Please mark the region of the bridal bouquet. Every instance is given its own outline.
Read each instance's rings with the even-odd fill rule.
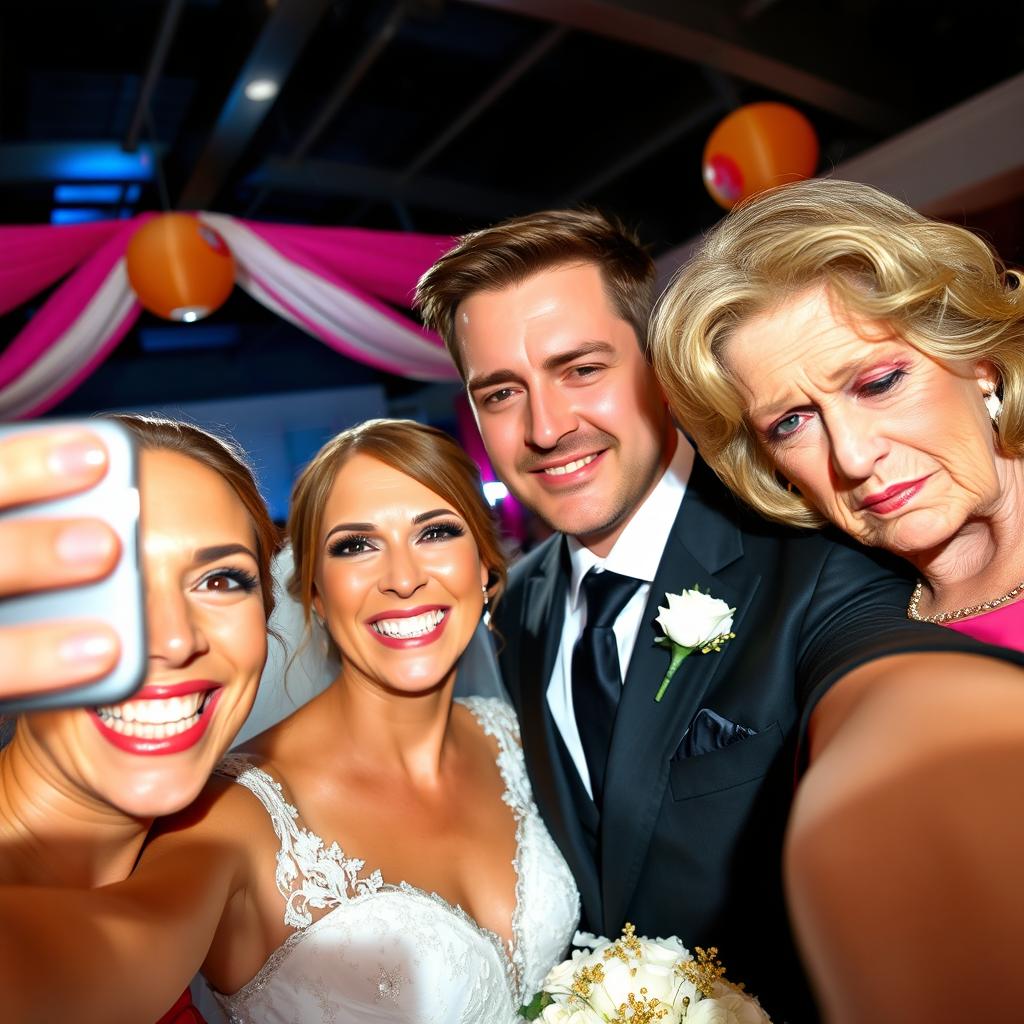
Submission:
[[[677,938],[651,940],[636,936],[633,926],[628,923],[617,942],[580,934],[576,942],[591,948],[574,951],[572,959],[555,966],[547,975],[541,992],[519,1012],[524,1018],[550,1024],[770,1024],[769,1018],[754,998],[726,980],[716,949],[697,949],[695,959]]]

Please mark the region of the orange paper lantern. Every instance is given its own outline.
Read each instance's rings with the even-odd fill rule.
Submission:
[[[773,102],[760,102],[741,107],[726,116],[713,131],[705,147],[703,159],[704,182],[714,200],[727,210],[744,199],[766,189],[812,176],[816,170],[819,156],[818,140],[811,124],[801,112],[787,105]]]
[[[127,272],[131,285],[144,308],[165,319],[189,322],[201,319],[220,307],[232,292],[235,274],[234,262],[230,251],[219,234],[192,214],[168,213],[154,218],[143,225],[132,237],[126,251]]]

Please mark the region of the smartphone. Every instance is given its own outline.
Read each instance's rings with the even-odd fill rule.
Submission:
[[[108,472],[93,488],[60,498],[0,510],[0,521],[34,518],[97,518],[106,521],[119,537],[121,552],[118,564],[108,576],[97,582],[0,598],[0,627],[65,619],[100,619],[115,629],[120,638],[120,658],[113,671],[105,677],[77,686],[0,701],[0,714],[117,703],[131,696],[142,685],[147,667],[144,598],[140,559],[138,460],[134,437],[121,425],[108,419],[68,421],[52,420],[0,425],[0,440],[19,434],[66,425],[84,428],[100,436],[108,451]]]

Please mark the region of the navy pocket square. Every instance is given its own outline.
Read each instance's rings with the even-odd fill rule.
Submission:
[[[725,748],[738,741],[756,735],[756,731],[728,720],[710,709],[705,708],[698,712],[683,738],[678,756],[689,758]]]

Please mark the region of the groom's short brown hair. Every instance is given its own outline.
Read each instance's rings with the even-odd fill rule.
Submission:
[[[655,270],[653,262],[634,234],[615,218],[591,209],[546,211],[518,217],[466,235],[422,276],[416,289],[416,304],[426,325],[439,333],[460,373],[465,378],[464,365],[455,330],[455,314],[460,302],[476,292],[498,290],[520,283],[537,272],[561,265],[594,264],[600,270],[608,297],[617,314],[633,327],[642,350],[647,355],[647,327],[652,307]]]

